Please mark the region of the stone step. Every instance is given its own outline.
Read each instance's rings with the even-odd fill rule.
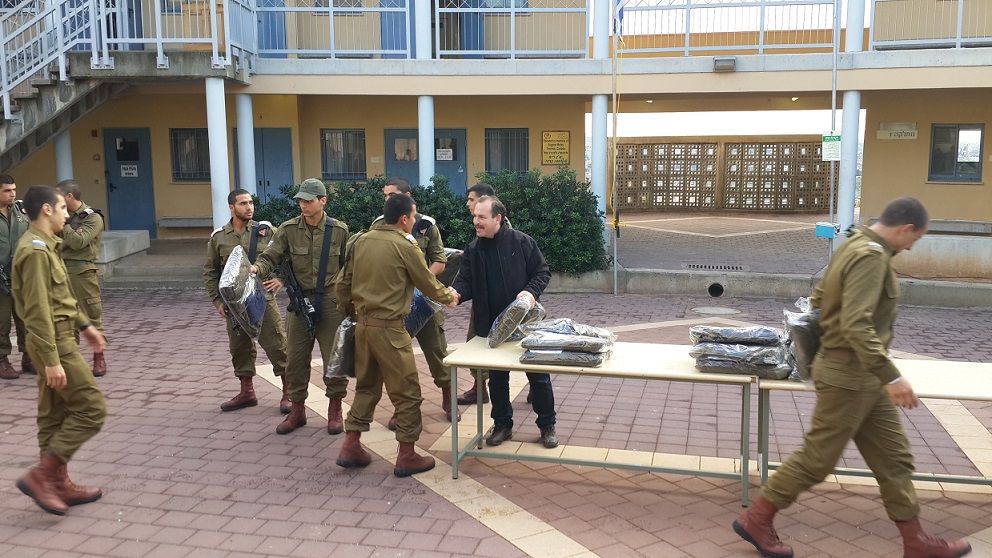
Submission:
[[[180,262],[165,264],[158,264],[142,265],[129,262],[115,266],[113,273],[113,277],[118,277],[141,278],[146,277],[158,279],[181,278],[185,277],[198,279],[202,284],[203,268],[202,264],[197,264],[184,262]]]
[[[202,276],[195,277],[190,276],[122,277],[116,276],[103,282],[102,289],[107,290],[119,289],[138,290],[204,290]]]

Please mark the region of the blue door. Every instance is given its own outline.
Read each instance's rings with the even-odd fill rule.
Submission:
[[[290,128],[254,128],[256,183],[256,193],[262,204],[276,197],[281,197],[280,186],[295,184],[293,171],[292,148],[292,133]],[[235,183],[242,188],[246,187],[240,179],[238,153],[237,129],[234,129],[233,149],[234,153]]]
[[[147,230],[151,238],[156,238],[156,228],[150,138],[149,128],[104,128],[103,132],[106,164],[105,170],[108,205],[107,211],[108,229],[117,230]]]
[[[285,8],[285,0],[257,0],[257,25],[257,42],[261,58],[286,58],[287,38],[285,11],[263,11],[262,8]],[[275,50],[280,52],[265,52],[265,51]]]
[[[467,190],[466,129],[435,129],[434,145],[424,150],[418,146],[418,131],[414,129],[386,129],[385,134],[385,170],[387,176],[401,176],[409,180],[411,184],[429,185],[430,177],[419,177],[419,157],[432,155],[435,159],[435,173],[447,177],[449,188],[457,195],[465,195]]]

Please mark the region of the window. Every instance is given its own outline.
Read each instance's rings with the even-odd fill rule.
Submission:
[[[528,7],[528,0],[505,0],[483,0],[482,7],[489,8],[499,8],[508,9],[512,7],[519,9],[523,9]]]
[[[366,180],[366,153],[365,130],[327,129],[321,129],[321,140],[322,178],[326,180]]]
[[[529,169],[529,149],[528,128],[487,128],[485,135],[486,165],[486,172],[492,174],[497,173],[504,169],[514,171],[520,174],[526,174]]]
[[[934,124],[932,127],[929,181],[977,182],[981,181],[984,125],[958,125]]]
[[[180,182],[202,182],[211,180],[210,169],[208,134],[207,129],[203,128],[194,129],[170,129],[170,140],[172,155],[172,167],[173,181]]]

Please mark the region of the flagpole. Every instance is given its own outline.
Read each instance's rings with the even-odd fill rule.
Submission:
[[[607,158],[611,168],[611,197],[613,212],[614,235],[613,242],[613,296],[619,295],[618,282],[620,224],[619,217],[617,186],[616,160],[617,148],[616,140],[617,134],[618,112],[617,98],[618,94],[618,71],[619,24],[617,13],[621,0],[610,2],[611,8],[612,47],[611,59],[612,63],[612,78],[611,101],[613,122],[609,145],[611,149],[611,155]]]

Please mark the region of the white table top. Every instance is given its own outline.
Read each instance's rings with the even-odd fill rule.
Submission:
[[[518,362],[523,350],[517,342],[507,342],[495,348],[489,348],[486,338],[477,337],[464,344],[448,345],[452,351],[443,363],[452,366],[504,370],[613,377],[732,384],[754,384],[756,377],[749,375],[704,373],[695,370],[695,359],[688,355],[691,346],[662,344],[618,342],[614,344],[612,356],[599,367],[586,367],[525,364]]]
[[[936,399],[955,399],[987,401],[992,400],[992,363],[977,363],[941,360],[905,359],[896,358],[892,360],[905,379],[909,381],[918,397]],[[797,391],[814,391],[812,382],[796,382],[784,380],[759,380],[759,389]]]

